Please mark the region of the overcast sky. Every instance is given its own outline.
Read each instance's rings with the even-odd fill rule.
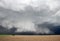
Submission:
[[[11,29],[13,26],[17,28],[16,32],[30,32],[28,31],[39,33],[45,34],[44,33],[48,34],[51,33],[55,33],[49,29],[51,28],[52,30],[53,28],[54,27],[49,27],[47,26],[53,24],[53,26],[55,26],[60,25],[60,7],[59,3],[60,5],[60,0],[0,0],[0,26],[1,24],[4,28]],[[46,25],[44,24],[47,23]],[[39,26],[38,27],[38,25],[39,25]]]

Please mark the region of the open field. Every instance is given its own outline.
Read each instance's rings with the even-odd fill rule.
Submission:
[[[37,35],[36,36],[34,35],[29,35],[31,36],[27,35],[19,35],[11,36],[13,35],[9,35],[5,36],[0,36],[0,41],[60,41],[60,35],[39,35],[41,36]]]

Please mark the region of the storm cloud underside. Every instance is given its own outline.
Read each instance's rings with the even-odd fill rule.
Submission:
[[[39,33],[44,34],[54,34],[53,30],[50,30],[55,28],[53,27],[60,25],[60,4],[59,6],[60,2],[59,0],[0,0],[0,26],[1,24],[4,28],[9,29],[10,29],[14,27],[18,29],[14,32],[22,33],[20,32],[33,32],[37,34]],[[52,23],[53,25],[54,26],[51,25]],[[60,28],[60,27],[59,26],[59,28]]]

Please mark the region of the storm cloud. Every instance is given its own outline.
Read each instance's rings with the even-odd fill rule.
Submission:
[[[0,25],[3,26],[4,28],[6,28],[6,29],[10,29],[14,27],[17,28],[16,31],[13,32],[21,33],[21,32],[34,32],[34,33],[39,34],[40,33],[40,34],[54,34],[55,32],[54,32],[55,31],[54,28],[55,26],[59,26],[60,25],[60,5],[59,4],[60,4],[60,1],[59,0],[0,0]],[[52,23],[53,25],[51,25]],[[59,29],[60,27],[58,27]],[[3,30],[4,30],[4,29]],[[54,31],[53,30],[54,30]]]

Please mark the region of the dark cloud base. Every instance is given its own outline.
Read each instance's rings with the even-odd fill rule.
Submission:
[[[7,34],[7,35],[60,35],[60,26],[54,26],[50,24],[50,25],[47,26],[48,27],[50,26],[50,30],[55,33],[54,34],[50,33],[49,34],[46,34],[46,33],[42,34],[42,33],[36,33],[36,32],[15,32],[17,30],[17,28],[13,27],[10,29],[4,28],[3,26],[0,25],[0,34]],[[45,26],[46,26],[46,25]]]

